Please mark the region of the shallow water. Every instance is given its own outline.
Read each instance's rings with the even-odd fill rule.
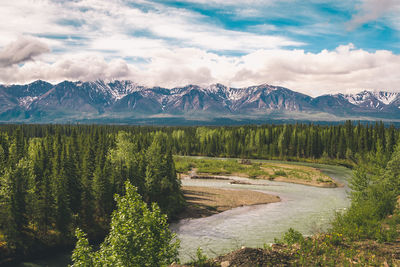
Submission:
[[[258,182],[265,185],[245,185],[231,184],[227,181],[215,180],[183,180],[183,185],[192,186],[203,186],[255,190],[280,196],[282,201],[277,203],[237,208],[205,218],[184,220],[170,226],[181,241],[180,259],[183,263],[195,258],[197,248],[201,247],[206,255],[212,257],[244,246],[261,247],[265,244],[272,243],[275,238],[281,238],[282,234],[292,227],[306,235],[309,235],[327,228],[330,220],[336,211],[346,208],[350,204],[347,195],[348,187],[333,188],[320,188],[295,184],[277,182],[250,180],[254,182]],[[319,168],[335,179],[345,184],[350,172],[347,168],[313,164],[308,164]]]
[[[217,180],[183,180],[182,185],[202,186],[254,190],[280,196],[282,202],[233,209],[205,218],[184,220],[171,225],[171,229],[176,233],[181,241],[180,258],[183,263],[195,258],[197,248],[201,247],[206,255],[212,257],[244,246],[255,247],[261,247],[265,244],[273,242],[275,238],[280,238],[287,229],[292,227],[306,235],[328,228],[330,219],[336,211],[346,208],[350,204],[347,195],[348,187],[333,188],[322,188],[286,183],[255,180],[251,180],[252,183],[259,183],[263,185],[247,185],[231,184],[227,181]],[[39,261],[26,262],[20,265],[33,267],[46,266],[50,267],[70,265],[70,253],[60,253]],[[297,163],[289,163],[317,167],[329,176],[346,185],[346,180],[351,174],[350,170],[343,167],[315,164]]]

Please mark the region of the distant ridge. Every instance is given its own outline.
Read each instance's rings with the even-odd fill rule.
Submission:
[[[249,117],[270,118],[274,117],[300,119],[317,120],[321,118],[315,114],[335,120],[346,118],[389,119],[395,120],[400,119],[400,94],[391,92],[375,92],[365,91],[355,94],[343,94],[323,95],[314,98],[304,94],[282,87],[265,84],[241,88],[231,88],[218,83],[205,87],[190,85],[169,89],[158,87],[149,87],[141,86],[131,81],[121,81],[117,80],[110,82],[99,81],[91,82],[77,82],[65,81],[54,85],[44,81],[39,80],[25,85],[0,85],[0,120],[4,122],[35,122],[86,121],[117,120],[123,118],[133,118],[176,117],[183,116],[200,118],[203,114],[206,119],[225,117]]]

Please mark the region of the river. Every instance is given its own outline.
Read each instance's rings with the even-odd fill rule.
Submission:
[[[254,190],[280,196],[281,202],[268,204],[235,208],[209,217],[196,219],[186,219],[171,225],[171,229],[176,233],[181,241],[180,258],[183,263],[195,258],[197,248],[201,247],[206,255],[210,257],[229,252],[242,246],[259,247],[273,242],[275,238],[279,238],[291,227],[307,235],[326,229],[335,211],[343,210],[349,205],[347,181],[351,174],[350,170],[343,167],[317,164],[291,163],[316,167],[339,182],[343,183],[345,187],[331,188],[321,188],[295,184],[267,181],[251,180],[252,183],[261,183],[257,185],[230,184],[229,181],[219,180],[198,180],[190,179],[181,181],[184,186],[200,186]],[[61,253],[40,261],[26,262],[19,265],[32,267],[45,266],[51,267],[60,266],[65,266],[69,264],[70,253]]]

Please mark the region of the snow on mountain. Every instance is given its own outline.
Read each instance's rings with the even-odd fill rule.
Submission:
[[[346,99],[352,104],[362,108],[368,108],[378,110],[382,110],[387,108],[397,100],[400,100],[400,95],[399,93],[379,91],[380,92],[374,92],[363,90],[365,91],[360,92],[356,94],[343,94],[342,96]]]
[[[359,105],[367,102],[371,103],[371,101],[377,100],[381,102],[386,105],[388,105],[392,103],[399,95],[399,93],[389,92],[385,92],[381,91],[377,92],[373,92],[365,90],[361,92],[356,94],[344,94],[343,96],[351,103],[355,105]]]
[[[24,108],[25,109],[29,109],[30,105],[39,98],[37,96],[31,97],[33,96],[25,96],[27,97],[22,97],[18,99],[19,105],[20,106]]]
[[[391,104],[393,101],[397,99],[400,95],[399,93],[391,92],[385,92],[379,91],[381,92],[375,92],[373,93],[378,100],[387,105]]]
[[[376,114],[380,113],[385,114],[399,113],[400,119],[400,93],[363,91],[356,94],[341,94],[320,96],[314,98],[282,87],[265,84],[241,88],[234,88],[219,84],[213,84],[207,87],[202,87],[195,85],[190,85],[169,89],[158,87],[148,88],[127,80],[123,81],[115,80],[106,82],[99,80],[91,82],[75,82],[65,81],[55,85],[42,81],[38,81],[25,85],[12,85],[8,86],[0,85],[0,114],[14,108],[26,111],[67,111],[106,114],[116,112],[130,112],[136,114],[157,114],[161,113],[180,114],[205,111],[217,114],[232,114],[241,115],[258,113],[268,111],[303,112],[324,112],[337,115]]]
[[[357,94],[339,94],[341,95],[346,99],[352,104],[357,105],[364,102],[367,98],[368,97],[367,93],[369,92],[365,91]]]
[[[79,87],[83,87],[88,86],[98,94],[102,94],[106,97],[110,97],[110,104],[121,99],[127,95],[140,90],[144,89],[144,87],[140,86],[135,83],[131,81],[123,80],[122,81],[116,80],[108,82],[102,80],[98,80],[93,82],[78,82],[75,84]]]
[[[114,100],[118,100],[122,98],[131,93],[143,90],[145,87],[139,85],[131,81],[125,80],[121,81],[117,80],[114,80],[114,81],[107,83],[108,88],[113,92]]]

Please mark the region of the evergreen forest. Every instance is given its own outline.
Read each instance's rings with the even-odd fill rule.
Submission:
[[[113,212],[117,206],[114,195],[125,196],[127,181],[150,208],[154,202],[169,221],[173,220],[186,205],[175,168],[173,155],[182,155],[292,160],[339,164],[354,168],[357,164],[372,167],[367,163],[377,156],[379,168],[374,169],[374,177],[378,177],[390,159],[399,138],[399,130],[392,126],[386,126],[381,122],[364,124],[348,121],[340,125],[327,125],[301,124],[217,127],[165,127],[106,125],[0,125],[0,256],[18,255],[29,256],[37,251],[48,248],[74,245],[76,228],[80,229],[92,240],[100,240],[108,234]],[[370,191],[369,183],[360,189],[368,177],[361,169],[357,168],[359,182],[353,181],[355,203],[368,198]],[[346,230],[345,222],[350,220],[347,216],[337,218],[335,227]],[[389,183],[377,186],[376,190],[385,190],[385,186],[392,186],[398,180],[391,179]],[[393,211],[392,206],[389,211],[384,211],[382,217]]]

